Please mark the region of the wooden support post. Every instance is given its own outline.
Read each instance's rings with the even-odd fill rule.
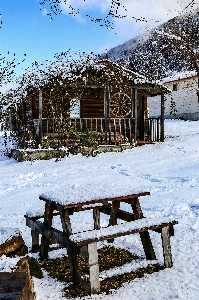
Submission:
[[[109,144],[111,144],[111,129],[110,114],[110,88],[111,87],[107,86],[107,124],[109,139]]]
[[[77,284],[81,283],[81,277],[79,268],[78,263],[78,254],[80,249],[78,250],[75,246],[74,248],[70,246],[67,250],[68,257],[70,266],[70,268],[73,280],[73,283]]]
[[[94,224],[94,229],[100,229],[100,208],[99,207],[95,207],[93,210],[93,214]]]
[[[136,198],[135,197],[134,204],[131,205],[132,209],[134,214],[135,220],[140,219],[144,217],[143,214],[139,201],[139,200],[140,199]]]
[[[44,221],[44,225],[45,224],[49,226],[52,226],[52,222],[53,216],[54,205],[50,203],[45,203]],[[48,250],[50,242],[50,240],[46,237],[42,235],[41,241],[40,254],[41,258],[46,259],[48,258]]]
[[[72,247],[72,246],[68,238],[68,242],[69,246],[67,249],[67,251],[70,267],[71,272],[73,280],[74,283],[77,284],[81,282],[81,278],[79,269],[77,256],[79,251],[78,251],[77,247]],[[73,234],[72,233],[72,229],[70,221],[70,217],[68,209],[65,209],[59,208],[60,215],[63,231],[63,232],[67,234],[68,237]]]
[[[148,231],[143,231],[145,232],[139,232],[143,247],[146,257],[147,260],[156,260],[156,257],[154,249],[151,241],[150,236]]]
[[[42,105],[43,107],[42,102],[42,92],[40,88],[39,91],[39,141],[40,145],[42,143],[43,135],[42,120]]]
[[[11,112],[9,112],[9,129],[11,132],[14,130],[13,126],[14,128],[13,123],[13,117]]]
[[[98,257],[97,248],[97,243],[92,243],[94,244],[88,244],[88,253],[89,257],[88,261],[89,265],[89,274],[90,286],[90,290],[91,294],[96,294],[100,292],[100,288],[99,273]]]
[[[131,86],[131,118],[135,117],[134,116],[134,100],[132,88]]]
[[[120,206],[120,201],[113,201],[112,204],[111,211],[110,215],[109,226],[114,225],[118,224],[117,223],[118,214]]]
[[[161,128],[161,141],[164,142],[164,93],[162,93],[161,96],[161,126],[160,124]]]
[[[139,232],[141,240],[146,257],[146,259],[151,260],[156,260],[156,256],[153,247],[150,237],[150,236],[148,231],[144,231],[144,232]],[[131,204],[135,219],[136,220],[140,219],[144,217],[143,215],[139,201],[138,197],[133,204],[132,205]]]
[[[134,90],[134,121],[135,119],[134,128],[134,140],[136,143],[137,139],[137,100],[138,102],[137,95],[137,88],[132,89]]]
[[[163,249],[164,263],[166,268],[168,268],[172,267],[173,264],[172,259],[172,255],[171,250],[170,241],[169,226],[165,227],[163,227],[161,231],[162,245]]]
[[[72,229],[70,221],[70,216],[69,211],[70,210],[66,209],[59,208],[60,217],[62,225],[63,231],[65,233],[69,236],[72,235]]]
[[[39,249],[39,235],[35,230],[31,230],[32,242],[32,252],[37,252]]]
[[[106,86],[104,86],[104,128],[105,140],[106,145],[107,143],[107,95]]]
[[[109,226],[112,226],[117,224],[118,215],[120,207],[120,201],[113,201],[112,204],[110,215]],[[111,239],[107,240],[108,242],[112,243],[114,240],[115,239]]]

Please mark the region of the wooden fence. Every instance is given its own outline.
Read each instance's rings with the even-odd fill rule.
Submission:
[[[39,136],[39,131],[42,127],[42,136],[47,136],[54,142],[58,140],[58,139],[65,144],[67,144],[68,134],[68,129],[72,127],[76,127],[80,134],[84,134],[87,129],[97,132],[101,138],[99,138],[98,143],[101,144],[120,144],[131,143],[134,138],[135,140],[135,119],[133,118],[73,118],[68,119],[60,121],[55,119],[42,119],[42,126],[39,126],[39,119],[34,119],[34,124],[37,136]],[[160,117],[156,118],[149,118],[145,119],[146,125],[145,140],[154,142],[157,141],[162,141],[161,125],[161,118]]]
[[[68,128],[74,127],[78,130],[80,134],[84,134],[87,129],[97,132],[101,138],[97,141],[101,144],[117,144],[130,143],[134,137],[134,118],[106,118],[108,119],[102,118],[69,118],[71,119],[59,121],[54,119],[42,119],[42,136],[48,136],[51,140],[55,141],[58,139],[62,140],[67,140]],[[41,127],[38,119],[34,119],[34,125],[36,133],[39,137],[39,131]]]
[[[161,118],[159,117],[157,118],[148,118],[145,120],[146,124],[146,130],[147,140],[150,141],[154,141],[152,142],[158,141],[162,141],[162,137],[161,128],[162,124],[161,123]]]

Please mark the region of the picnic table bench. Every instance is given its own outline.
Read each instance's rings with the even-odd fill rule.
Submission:
[[[125,196],[120,195],[121,191],[117,190],[113,193],[108,191],[103,193],[103,197],[101,196],[97,187],[94,194],[85,189],[85,187],[80,187],[75,189],[68,189],[57,192],[51,192],[40,195],[39,199],[45,201],[45,209],[44,214],[40,213],[35,214],[30,212],[25,215],[26,219],[26,225],[30,227],[32,235],[32,249],[38,248],[39,244],[39,234],[42,234],[40,249],[40,254],[41,258],[47,258],[48,254],[49,244],[52,240],[61,245],[67,248],[68,257],[73,280],[74,283],[80,283],[86,289],[93,293],[100,293],[99,271],[97,247],[97,242],[105,240],[111,241],[115,238],[130,234],[139,233],[147,260],[155,260],[156,257],[150,237],[149,230],[153,230],[161,233],[165,268],[169,268],[173,265],[170,242],[170,236],[174,235],[173,226],[179,222],[174,220],[151,218],[144,218],[139,201],[139,197],[150,195],[150,192],[135,191],[131,193],[127,190]],[[83,211],[89,209],[93,209],[94,229],[76,233],[73,233],[69,216],[75,212]],[[82,252],[82,248],[88,252],[89,274],[89,282],[85,280],[81,277],[78,265],[78,255]],[[104,213],[110,215],[109,226],[105,228],[100,228],[100,213]],[[52,227],[52,220],[54,215],[60,215],[63,231],[58,230]],[[122,202],[130,204],[132,208],[132,213],[119,209]],[[118,218],[126,222],[122,224],[117,224]],[[43,222],[38,220],[43,217]]]

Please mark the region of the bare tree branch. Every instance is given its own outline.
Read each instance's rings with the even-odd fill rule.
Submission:
[[[114,29],[114,19],[118,19],[125,18],[129,16],[128,12],[126,8],[122,3],[122,1],[118,0],[111,0],[111,3],[110,8],[108,12],[104,18],[97,18],[87,14],[84,16],[89,17],[91,21],[95,23],[99,23],[100,26],[104,26],[108,29]],[[69,0],[42,0],[44,1],[39,1],[40,7],[41,10],[44,5],[49,5],[49,12],[46,14],[49,15],[51,19],[53,19],[53,15],[57,15],[61,13],[63,11],[60,6],[61,2],[63,5],[63,3],[67,5],[70,10],[69,14],[75,16],[80,13],[80,9],[76,9],[71,5],[69,5]],[[147,22],[146,18],[142,17],[138,18],[131,16],[132,20],[133,19],[137,22]]]

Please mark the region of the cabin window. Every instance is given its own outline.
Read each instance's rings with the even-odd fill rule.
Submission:
[[[80,118],[80,100],[78,99],[71,99],[70,104],[70,118]]]
[[[178,89],[178,85],[177,84],[173,84],[173,91],[177,91]]]

